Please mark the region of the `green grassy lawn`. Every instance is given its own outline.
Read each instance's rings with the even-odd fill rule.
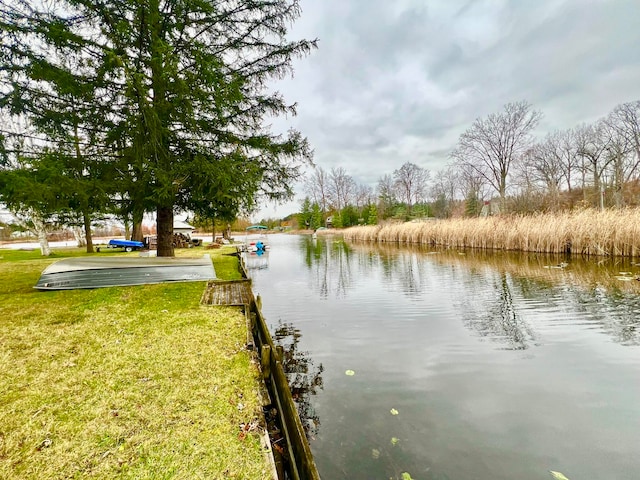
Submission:
[[[36,252],[0,250],[0,479],[88,478],[175,479],[269,479],[267,464],[258,437],[239,435],[241,424],[254,421],[260,408],[258,397],[258,372],[245,349],[246,327],[244,316],[237,309],[203,306],[198,303],[205,286],[202,282],[66,291],[38,291],[32,288],[44,267],[60,257],[86,255],[79,250],[56,250],[53,257],[43,258]],[[209,249],[219,278],[238,278],[236,258]],[[204,249],[183,250],[185,256],[203,254]]]

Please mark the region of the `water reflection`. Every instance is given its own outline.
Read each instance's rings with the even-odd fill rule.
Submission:
[[[398,285],[400,293],[409,297],[417,296],[424,291],[426,282],[425,263],[421,261],[419,257],[415,255],[392,255],[381,252],[379,260],[386,281],[392,285]]]
[[[292,394],[307,437],[311,439],[319,432],[320,420],[312,404],[311,396],[316,395],[319,389],[323,388],[322,373],[324,369],[321,363],[316,367],[308,351],[301,351],[299,347],[301,336],[300,330],[290,323],[284,323],[280,322],[274,332],[273,337],[275,343],[283,347],[283,354],[282,365],[287,376]]]
[[[401,478],[406,471],[415,479],[538,480],[550,470],[560,470],[572,478],[608,478],[635,480],[640,464],[635,451],[640,427],[640,384],[639,337],[640,283],[627,278],[640,273],[637,265],[611,260],[579,260],[545,256],[446,251],[379,245],[343,244],[338,239],[283,236],[275,238],[268,270],[254,270],[254,287],[264,300],[263,310],[275,338],[286,348],[285,361],[322,478],[340,479]]]
[[[543,309],[569,312],[575,309],[582,311],[588,321],[596,323],[616,341],[624,345],[640,345],[640,281],[634,280],[640,269],[632,262],[619,259],[597,259],[585,260],[563,256],[478,252],[436,251],[411,246],[348,244],[333,237],[313,240],[309,237],[301,237],[300,246],[304,254],[305,264],[312,274],[314,288],[321,297],[345,298],[355,283],[364,282],[375,272],[381,272],[386,285],[405,297],[420,299],[432,285],[430,266],[437,265],[448,270],[464,287],[465,294],[453,300],[464,324],[477,335],[502,344],[503,349],[524,350],[538,344],[538,334],[528,318],[531,309]]]
[[[248,270],[264,269],[268,268],[269,264],[269,251],[260,250],[256,252],[244,252],[242,253],[245,266]]]
[[[530,347],[535,340],[536,335],[531,327],[522,317],[514,300],[512,291],[514,287],[509,274],[505,272],[491,272],[491,278],[481,280],[491,285],[491,289],[485,289],[487,296],[480,301],[475,294],[457,304],[463,314],[463,321],[468,328],[474,331],[479,335],[504,344],[504,348],[514,350],[524,350]],[[479,289],[467,284],[469,292],[477,292]],[[468,277],[472,280],[478,281],[478,277]]]
[[[508,337],[513,346],[525,348],[537,339],[532,327],[522,318],[531,310],[554,311],[558,322],[574,321],[576,311],[584,321],[600,326],[602,331],[608,333],[615,341],[624,345],[640,345],[640,333],[638,329],[640,321],[640,282],[627,280],[621,273],[638,272],[638,266],[631,262],[620,259],[572,259],[564,269],[550,268],[567,259],[555,256],[516,254],[488,254],[484,252],[467,252],[463,256],[449,252],[443,252],[433,257],[440,265],[453,264],[463,269],[477,272],[481,270],[494,277],[493,286],[499,300],[491,309],[495,316],[494,320],[502,322],[511,333]],[[470,316],[477,318],[482,310],[473,308],[473,302],[468,302],[466,308],[476,312]],[[478,292],[479,288],[470,286],[469,292]],[[514,294],[519,299],[516,306],[513,301]],[[500,331],[488,327],[488,331],[496,331],[500,336]],[[476,320],[471,320],[470,325],[476,324]],[[465,278],[477,279],[477,275]],[[494,276],[501,276],[499,281]]]
[[[351,256],[351,249],[344,241],[332,237],[328,238],[316,239],[309,236],[302,236],[299,244],[304,256],[306,265],[312,272],[316,286],[321,296],[326,298],[330,295],[337,297],[344,297],[353,280]]]

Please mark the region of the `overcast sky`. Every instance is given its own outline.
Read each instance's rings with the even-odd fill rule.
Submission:
[[[501,110],[506,103],[526,100],[544,115],[535,135],[594,121],[610,112],[617,104],[640,99],[640,0],[484,0],[467,1],[445,0],[301,0],[302,15],[291,29],[291,38],[318,38],[320,47],[304,59],[296,60],[294,77],[277,83],[277,88],[288,101],[298,103],[298,116],[273,123],[275,127],[292,126],[307,136],[315,153],[315,164],[327,170],[340,165],[358,182],[375,186],[382,175],[389,174],[408,161],[435,172],[445,167],[460,134],[476,119]],[[253,217],[281,217],[299,210],[302,188],[295,202],[283,205],[267,205]]]

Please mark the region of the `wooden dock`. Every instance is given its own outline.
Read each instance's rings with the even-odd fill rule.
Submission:
[[[245,306],[250,306],[254,298],[251,286],[251,282],[248,278],[243,280],[223,281],[209,281],[201,299],[201,304],[214,305]]]

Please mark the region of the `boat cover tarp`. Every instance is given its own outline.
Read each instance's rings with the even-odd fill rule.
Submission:
[[[199,258],[145,257],[102,257],[88,258],[84,257],[63,259],[52,264],[44,270],[35,288],[41,290],[84,289],[119,286],[126,286],[172,282],[206,281],[216,278],[214,269],[209,254]]]
[[[140,248],[144,247],[144,246],[143,242],[127,240],[113,239],[111,239],[108,243],[108,245],[112,246],[121,247],[133,247]]]

